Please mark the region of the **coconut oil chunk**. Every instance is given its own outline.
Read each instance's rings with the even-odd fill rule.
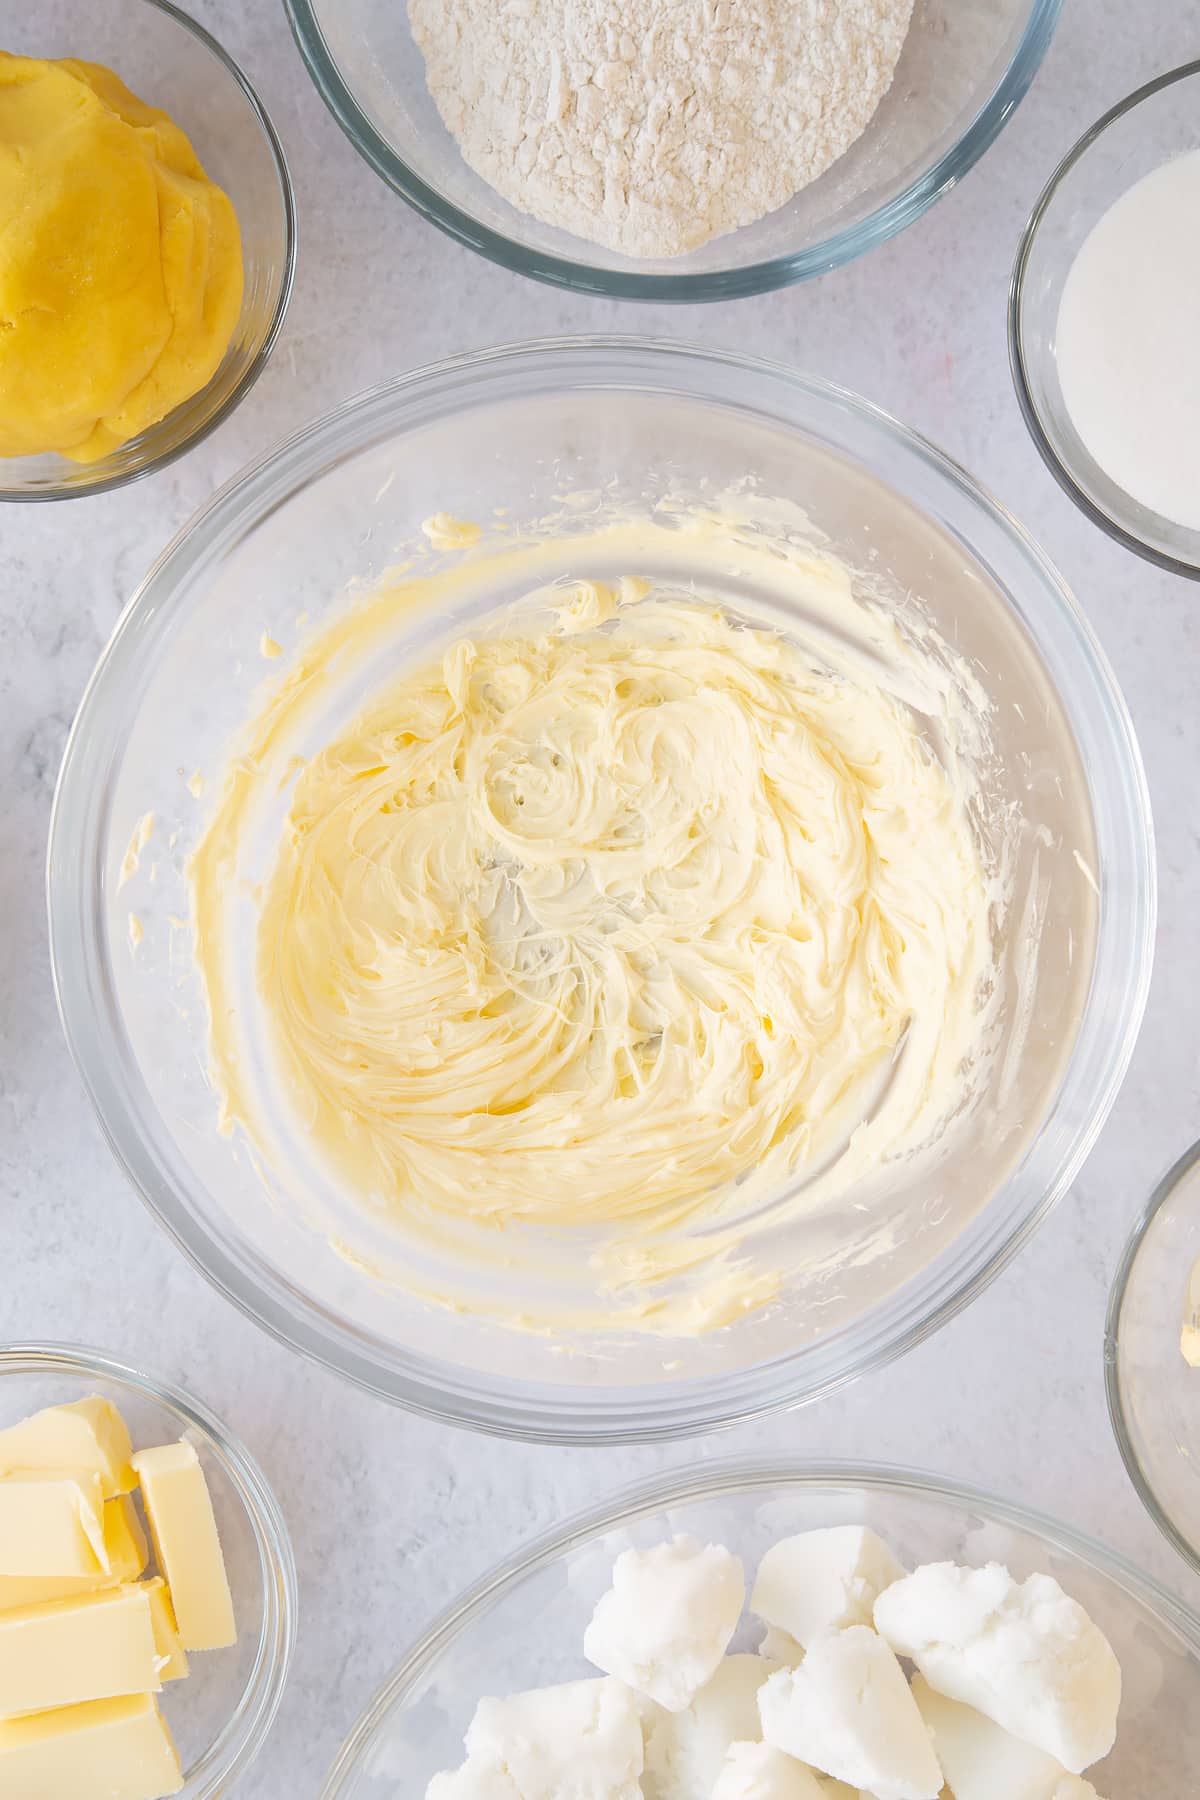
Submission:
[[[703,1546],[683,1534],[646,1552],[625,1551],[614,1564],[612,1586],[599,1602],[584,1638],[584,1653],[592,1663],[673,1713],[683,1711],[715,1674],[739,1621],[745,1593],[741,1562],[722,1545]]]
[[[1081,1778],[1067,1772],[1053,1757],[1011,1735],[980,1713],[933,1691],[920,1675],[915,1676],[911,1692],[932,1735],[948,1788],[956,1800],[1096,1800],[1095,1788]]]
[[[757,1693],[777,1665],[759,1655],[735,1654],[724,1656],[713,1676],[682,1712],[672,1713],[650,1703],[643,1715],[645,1738],[645,1767],[643,1788],[657,1800],[689,1800],[692,1795],[710,1796],[732,1745],[760,1737]]]
[[[929,1731],[917,1708],[899,1661],[882,1639],[866,1626],[853,1626],[817,1640],[798,1669],[783,1669],[769,1679],[758,1696],[764,1740],[786,1753],[850,1785],[863,1788],[881,1800],[936,1800],[944,1783]]]
[[[1037,1574],[1020,1583],[999,1563],[974,1570],[943,1563],[926,1565],[885,1591],[875,1605],[875,1625],[897,1653],[911,1658],[930,1688],[981,1712],[1006,1731],[1050,1755],[1075,1776],[1108,1754],[1114,1744],[1121,1691],[1121,1670],[1109,1643],[1081,1606],[1049,1575]]]
[[[809,1768],[783,1752],[765,1743],[746,1741],[732,1744],[711,1791],[711,1800],[825,1800],[825,1790]]]
[[[0,1722],[0,1793],[26,1800],[122,1800],[161,1800],[182,1790],[185,1778],[167,1725],[151,1696],[104,1700]]]
[[[820,1529],[786,1538],[768,1549],[760,1564],[750,1603],[752,1611],[771,1628],[785,1632],[793,1642],[804,1648],[828,1632],[871,1623],[874,1604],[879,1594],[907,1572],[881,1538],[867,1527],[847,1526]]]
[[[644,1800],[640,1779],[644,1756],[641,1720],[631,1692],[613,1679],[574,1682],[480,1701],[465,1740],[468,1761],[460,1768],[433,1777],[425,1800],[591,1800]]]
[[[218,1530],[205,1475],[194,1447],[185,1441],[137,1452],[133,1458],[160,1569],[169,1587],[180,1641],[185,1650],[207,1650],[232,1646],[237,1637],[233,1606]]]

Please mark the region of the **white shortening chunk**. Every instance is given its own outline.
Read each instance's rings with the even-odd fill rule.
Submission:
[[[645,1552],[630,1550],[621,1554],[614,1565],[612,1586],[599,1602],[584,1637],[584,1653],[593,1664],[673,1712],[682,1711],[714,1674],[738,1623],[745,1596],[741,1561],[721,1545],[701,1546],[688,1536],[681,1536]]]
[[[617,1680],[599,1679],[563,1684],[500,1698],[482,1698],[466,1735],[467,1762],[459,1770],[435,1777],[427,1792],[428,1800],[643,1800],[639,1779],[643,1763],[642,1726],[633,1696]]]
[[[796,1666],[803,1660],[804,1648],[791,1634],[775,1626],[768,1626],[758,1647],[757,1654],[761,1657],[782,1665]]]
[[[931,1689],[919,1673],[913,1680],[911,1692],[931,1733],[947,1785],[956,1800],[1052,1800],[1064,1780],[1074,1780],[1056,1759],[1036,1747],[1018,1739],[984,1715]]]
[[[1102,1800],[1090,1782],[1077,1775],[1067,1774],[1054,1790],[1050,1800]]]
[[[931,1688],[980,1711],[1013,1735],[1053,1756],[1067,1771],[1077,1774],[1106,1755],[1114,1743],[1121,1690],[1120,1667],[1109,1643],[1082,1608],[1049,1575],[1035,1574],[1020,1584],[998,1563],[976,1570],[944,1563],[925,1565],[884,1592],[875,1605],[876,1626],[896,1652],[911,1657]]]
[[[698,1795],[707,1800],[731,1745],[738,1740],[757,1740],[761,1735],[757,1698],[760,1687],[778,1666],[760,1656],[739,1654],[724,1657],[713,1676],[682,1712],[671,1713],[657,1707],[645,1730],[645,1764],[642,1783],[645,1800],[692,1800]]]
[[[711,1792],[711,1800],[826,1800],[823,1789],[810,1769],[778,1749],[765,1743],[739,1742],[731,1745]]]
[[[436,1774],[427,1787],[425,1800],[523,1800],[520,1791],[505,1771],[495,1765],[481,1762],[476,1759],[468,1759],[459,1769]]]
[[[854,1787],[864,1788],[881,1800],[934,1800],[944,1784],[932,1741],[896,1656],[876,1633],[865,1626],[854,1626],[814,1641],[799,1668],[779,1670],[759,1691],[759,1706],[764,1738],[797,1759]]]
[[[775,1544],[762,1558],[751,1598],[751,1609],[770,1626],[782,1630],[805,1649],[819,1636],[855,1625],[870,1625],[878,1593],[903,1578],[906,1571],[883,1540],[865,1526],[845,1526],[816,1530],[786,1538]]]

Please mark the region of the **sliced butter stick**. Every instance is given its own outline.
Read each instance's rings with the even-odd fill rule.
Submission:
[[[233,1645],[237,1637],[233,1609],[218,1532],[205,1476],[193,1445],[182,1442],[138,1452],[133,1458],[161,1574],[168,1584],[181,1642],[187,1650],[217,1649]]]
[[[185,1778],[168,1728],[152,1696],[142,1695],[95,1702],[0,1722],[0,1794],[20,1796],[20,1800],[128,1800],[161,1800],[182,1790]]]
[[[160,1678],[163,1684],[188,1677],[189,1672],[188,1658],[179,1638],[177,1624],[167,1585],[161,1577],[154,1577],[141,1585],[149,1600]]]
[[[0,1716],[10,1716],[117,1696],[158,1691],[162,1684],[149,1600],[143,1588],[132,1585],[0,1614]]]
[[[109,1566],[107,1572],[97,1567],[90,1575],[0,1575],[0,1614],[9,1611],[136,1581],[145,1569],[149,1553],[144,1531],[130,1498],[123,1495],[105,1503],[103,1510],[103,1538]]]
[[[0,1477],[18,1471],[90,1470],[99,1476],[104,1501],[131,1491],[136,1484],[131,1462],[131,1439],[122,1417],[112,1403],[96,1395],[76,1402],[47,1408],[0,1432]]]
[[[96,1472],[65,1470],[59,1474],[15,1472],[0,1478],[0,1576],[90,1576],[108,1574],[109,1564],[104,1538],[102,1485]]]

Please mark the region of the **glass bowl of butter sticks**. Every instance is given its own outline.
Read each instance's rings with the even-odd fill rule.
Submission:
[[[124,1365],[103,1353],[73,1346],[20,1344],[0,1348],[0,1791],[32,1800],[160,1800],[169,1795],[208,1800],[228,1792],[262,1748],[282,1696],[296,1634],[296,1577],[287,1527],[266,1479],[244,1447],[200,1404],[167,1382]]]

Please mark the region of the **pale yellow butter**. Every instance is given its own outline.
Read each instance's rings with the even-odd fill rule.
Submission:
[[[137,1483],[131,1464],[132,1443],[123,1419],[112,1403],[96,1395],[73,1403],[47,1408],[0,1432],[0,1477],[18,1471],[92,1470],[99,1476],[105,1501],[131,1491]]]
[[[0,1613],[135,1581],[145,1568],[148,1560],[148,1547],[142,1526],[130,1497],[123,1494],[107,1502],[103,1509],[103,1538],[108,1561],[107,1573],[98,1566],[91,1575],[36,1576],[0,1575]]]
[[[8,1716],[118,1696],[159,1691],[161,1684],[150,1601],[143,1587],[127,1586],[0,1614],[0,1716]]]
[[[89,1576],[108,1573],[108,1555],[104,1540],[102,1483],[96,1471],[65,1470],[58,1474],[14,1472],[0,1480],[0,1576]]]
[[[161,1800],[180,1791],[184,1784],[183,1772],[166,1723],[152,1697],[142,1695],[95,1702],[0,1722],[0,1793],[24,1800]]]
[[[179,1638],[177,1623],[167,1585],[161,1577],[154,1577],[142,1584],[150,1606],[160,1677],[163,1683],[186,1678],[189,1673],[188,1658]]]
[[[237,1635],[232,1603],[217,1527],[205,1476],[193,1445],[184,1441],[135,1453],[133,1465],[139,1479],[160,1569],[168,1584],[181,1642],[189,1651],[222,1648],[235,1644]]]
[[[324,1217],[336,1255],[441,1305],[532,1332],[653,1331],[672,1337],[731,1326],[809,1277],[813,1234],[796,1223],[886,1184],[900,1159],[932,1158],[984,1091],[997,995],[992,938],[1007,904],[1008,875],[980,855],[990,804],[978,782],[991,754],[986,699],[973,670],[914,613],[912,634],[780,504],[731,496],[729,511],[674,506],[648,517],[600,510],[598,523],[491,540],[441,514],[422,527],[436,549],[468,549],[449,571],[417,572],[345,609],[304,645],[238,739],[206,831],[189,862],[195,954],[209,1002],[211,1069],[222,1131],[242,1130],[270,1166],[280,1101],[340,1200]],[[443,616],[448,605],[479,627],[384,683],[330,735],[350,678],[365,687],[409,618]],[[258,988],[253,1008],[232,994],[230,945],[253,866]],[[562,567],[649,570],[664,562],[696,571],[690,594],[640,576],[560,583]],[[733,591],[778,599],[796,627],[724,610]],[[272,864],[259,834],[286,784],[291,799]],[[347,1224],[343,1202],[361,1200],[371,1244]],[[486,599],[525,595],[487,617]]]

